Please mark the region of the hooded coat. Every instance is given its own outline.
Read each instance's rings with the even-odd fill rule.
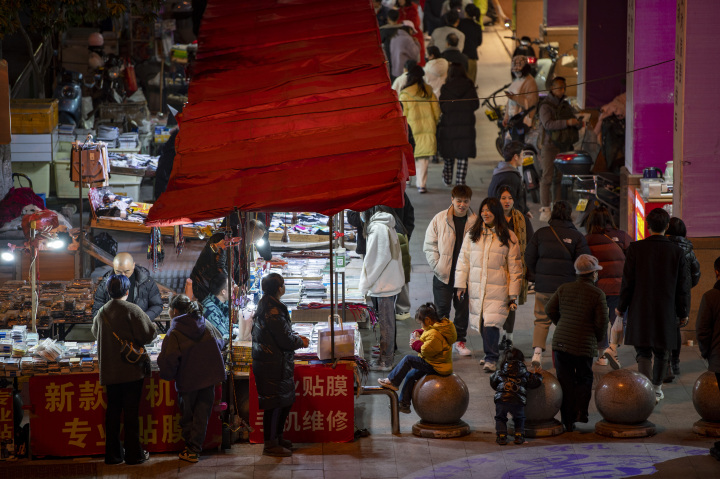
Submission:
[[[414,84],[402,90],[399,97],[402,104],[404,114],[412,131],[415,142],[414,155],[417,158],[434,156],[437,152],[437,142],[436,133],[441,111],[437,98],[432,92],[432,88],[428,85],[426,87],[430,95],[426,97],[421,96],[418,84]]]
[[[99,309],[93,320],[91,331],[97,341],[99,364],[99,376],[101,386],[125,383],[139,380],[145,378],[145,371],[149,369],[149,364],[144,364],[142,360],[132,364],[121,359],[121,345],[119,340],[114,336],[113,332],[122,340],[131,342],[135,348],[139,348],[151,342],[157,335],[156,328],[147,315],[139,306],[120,299],[112,299]]]
[[[521,405],[526,405],[527,389],[535,389],[541,385],[543,378],[541,374],[529,372],[523,362],[517,360],[505,362],[500,369],[493,373],[490,378],[490,385],[496,391],[494,397],[495,403],[499,403]]]
[[[136,265],[133,273],[135,277],[134,287],[132,303],[140,307],[147,315],[151,321],[158,317],[162,313],[163,307],[163,302],[158,288],[151,276],[149,270],[141,266]],[[95,317],[99,309],[111,299],[107,289],[107,281],[114,271],[110,270],[102,278],[98,284],[94,296],[94,302],[92,312],[93,317]]]
[[[431,221],[426,231],[423,248],[426,258],[436,278],[445,284],[450,284],[450,274],[452,270],[453,254],[456,236],[458,234],[465,236],[477,219],[477,215],[470,210],[467,213],[467,220],[464,231],[458,233],[455,229],[453,218],[453,205],[447,210],[439,212]],[[467,241],[466,237],[463,241]]]
[[[527,246],[525,257],[529,281],[535,281],[535,290],[542,293],[553,293],[562,284],[576,280],[574,262],[580,254],[591,254],[584,236],[577,230],[571,221],[551,219],[548,227],[543,227],[536,231]],[[553,233],[553,228],[557,236]]]
[[[482,234],[476,243],[470,239],[470,232],[465,236],[456,267],[455,288],[466,288],[469,295],[469,324],[475,331],[480,331],[482,317],[485,327],[502,327],[509,313],[509,300],[517,298],[521,290],[523,270],[518,239],[513,232],[509,231],[510,238],[507,246],[503,245],[495,232],[495,228],[489,228],[483,224]]]
[[[440,107],[442,113],[438,127],[437,139],[439,155],[444,158],[473,158],[477,155],[476,146],[475,112],[480,104],[474,83],[466,77],[459,78],[448,78],[441,88],[440,98],[441,102]]]
[[[225,380],[225,367],[221,352],[224,342],[219,332],[201,315],[186,314],[174,317],[162,344],[162,348],[157,360],[161,378],[167,380],[175,380],[175,389],[181,393],[195,391],[214,385]]]
[[[252,330],[252,364],[259,400],[259,408],[263,410],[284,407],[292,405],[295,399],[294,366],[294,351],[303,347],[303,342],[300,336],[292,330],[288,309],[282,302],[270,295],[266,294],[260,300],[254,319]]]
[[[359,283],[361,293],[376,297],[389,297],[397,295],[405,284],[405,275],[402,262],[402,254],[398,236],[395,230],[395,219],[392,214],[380,211],[374,214],[366,226],[366,251],[363,262]]]
[[[452,353],[453,345],[457,339],[457,334],[455,325],[446,318],[427,327],[423,332],[419,340],[423,343],[420,347],[419,356],[432,366],[439,375],[449,375],[453,373]]]
[[[522,176],[519,170],[509,162],[504,161],[500,161],[497,166],[493,171],[490,185],[488,189],[488,196],[500,198],[497,192],[500,187],[505,185],[509,187],[514,201],[514,207],[524,215],[528,213],[529,209],[527,206],[527,195]]]
[[[720,373],[720,281],[717,281],[712,289],[708,291],[703,295],[698,312],[696,324],[696,329],[698,344],[702,357],[708,361],[708,370],[716,373]]]

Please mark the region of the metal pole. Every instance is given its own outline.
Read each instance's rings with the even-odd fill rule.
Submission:
[[[233,267],[234,256],[233,258],[234,247],[225,245],[228,249],[226,257],[227,271],[227,284],[229,300],[229,318],[230,324],[229,345],[231,369],[228,384],[228,402],[230,405],[227,410],[227,415],[226,419],[227,423],[232,425],[235,412],[234,389],[234,364],[232,336],[233,305],[232,301]],[[231,212],[226,219],[225,239],[232,238],[231,219]]]
[[[331,358],[335,363],[335,356],[334,347],[335,343],[334,338],[334,316],[335,312],[333,279],[334,271],[333,241],[333,218],[331,215],[328,220],[329,232],[330,264],[330,313],[331,351]]]

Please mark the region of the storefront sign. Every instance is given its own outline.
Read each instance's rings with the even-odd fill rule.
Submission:
[[[103,454],[105,446],[105,414],[107,403],[105,387],[100,386],[98,373],[85,374],[36,376],[30,378],[29,393],[33,409],[30,420],[32,450],[34,455],[73,456]],[[140,440],[149,452],[163,452],[180,450],[185,446],[181,436],[179,401],[173,382],[161,380],[158,372],[153,372],[152,376],[145,379],[140,405]],[[204,448],[217,447],[221,441],[221,425],[219,414],[215,412],[210,415]],[[217,384],[215,394],[216,411],[221,399],[221,386]]]
[[[354,440],[354,404],[353,389],[354,379],[352,367],[348,365],[340,365],[336,368],[324,365],[296,365],[294,370],[295,388],[295,400],[284,429],[284,437],[292,441],[301,442],[347,442]],[[254,429],[250,436],[250,443],[263,443],[263,410],[259,409],[257,392],[254,376],[251,372],[249,405],[251,425]]]
[[[14,455],[14,419],[13,396],[13,388],[0,388],[0,460],[5,460]]]
[[[637,241],[645,239],[646,228],[645,219],[645,203],[642,198],[639,191],[635,190],[635,221],[636,219],[635,228],[635,240]]]

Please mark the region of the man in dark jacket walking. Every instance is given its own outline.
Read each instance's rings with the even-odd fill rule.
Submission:
[[[172,322],[162,345],[162,349],[157,361],[162,379],[175,381],[175,387],[178,392],[181,411],[182,415],[180,421],[185,448],[179,455],[180,459],[189,462],[197,462],[205,439],[207,426],[215,398],[215,386],[225,380],[225,367],[221,352],[224,342],[220,334],[202,315],[196,302],[192,301],[185,295],[175,295],[170,304],[170,314]]]
[[[602,269],[595,257],[584,253],[578,257],[574,264],[577,277],[577,281],[561,285],[548,301],[545,307],[546,314],[556,326],[552,344],[557,375],[563,394],[561,409],[561,418],[567,432],[573,432],[575,422],[588,423],[588,408],[591,397],[593,379],[592,362],[597,353],[597,345],[605,336],[609,320],[605,293],[594,285],[598,279],[598,271]]]
[[[136,265],[132,256],[128,253],[119,253],[113,260],[113,270],[106,273],[98,284],[94,296],[94,302],[91,315],[95,317],[99,309],[111,299],[107,289],[107,281],[112,274],[120,274],[126,276],[130,281],[129,297],[127,301],[140,307],[147,315],[151,321],[158,317],[162,312],[163,307],[161,295],[155,282],[146,268]]]
[[[720,388],[720,256],[714,261],[714,271],[717,280],[713,288],[704,294],[701,301],[696,322],[696,331],[699,348],[702,356],[708,363],[708,370],[714,372]],[[710,454],[719,461],[720,459],[720,441],[716,441],[710,450]]]
[[[529,211],[526,199],[526,192],[521,174],[518,168],[523,165],[521,156],[523,148],[523,144],[518,141],[512,141],[503,147],[503,155],[504,161],[499,162],[493,173],[488,191],[488,197],[499,197],[496,190],[501,186],[505,185],[510,188],[510,192],[515,202],[514,207],[523,214],[527,215]]]
[[[591,254],[584,236],[575,227],[571,219],[572,209],[571,205],[565,201],[559,201],[554,204],[549,226],[538,229],[533,236],[527,246],[525,254],[526,265],[528,270],[528,281],[534,281],[536,290],[534,311],[535,317],[533,340],[534,351],[531,364],[537,368],[541,367],[542,353],[545,348],[551,322],[545,311],[545,306],[547,302],[560,285],[574,281],[576,276],[574,265],[575,260],[582,254]]]
[[[669,353],[677,342],[678,320],[682,328],[687,323],[689,311],[689,283],[686,279],[685,259],[682,250],[664,236],[668,226],[670,217],[666,211],[658,207],[649,213],[646,219],[651,235],[643,240],[631,243],[628,249],[624,266],[619,302],[615,312],[620,317],[627,311],[627,325],[624,343],[635,346],[638,370],[652,381],[655,388],[656,401],[663,399],[662,385]],[[652,362],[653,355],[655,359],[654,366]]]

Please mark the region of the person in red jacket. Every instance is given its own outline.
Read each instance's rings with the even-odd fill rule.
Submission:
[[[599,271],[599,278],[596,286],[605,293],[609,310],[613,312],[618,303],[623,270],[625,259],[625,252],[630,245],[631,239],[627,233],[618,229],[615,224],[610,213],[606,207],[600,206],[592,211],[588,217],[586,228],[588,232],[586,239],[592,255],[596,257],[603,269]],[[598,364],[603,366],[609,364],[615,369],[620,369],[620,364],[617,358],[617,342],[606,336],[598,346],[599,354]],[[610,321],[611,327],[615,320],[615,315],[611,314]]]

